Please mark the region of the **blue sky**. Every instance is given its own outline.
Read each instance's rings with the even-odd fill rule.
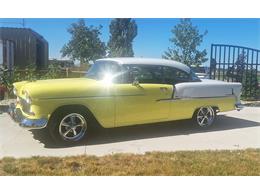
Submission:
[[[214,43],[238,45],[259,49],[260,49],[260,19],[210,19],[202,18],[200,19],[192,19],[193,24],[198,26],[199,30],[203,32],[208,29],[208,33],[201,46],[202,49],[207,49],[209,55],[210,51],[210,45]],[[138,34],[133,43],[135,55],[137,57],[161,57],[163,53],[171,44],[168,39],[171,37],[171,30],[179,21],[179,19],[166,19],[162,18],[154,19],[148,19],[144,18],[142,19],[135,19],[138,26]],[[44,37],[49,43],[49,54],[50,58],[61,58],[60,50],[64,44],[68,42],[70,38],[70,35],[67,30],[71,23],[75,22],[79,19],[25,19],[25,26],[36,31]],[[96,26],[101,25],[103,26],[101,39],[106,42],[109,40],[109,24],[112,19],[94,19],[85,19],[87,25],[92,25]],[[22,27],[21,24],[16,24],[22,22],[22,19],[2,19],[0,21],[0,26],[18,27]],[[207,61],[204,65],[208,65]]]

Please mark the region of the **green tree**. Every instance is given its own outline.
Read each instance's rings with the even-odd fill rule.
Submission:
[[[207,53],[205,49],[201,51],[198,48],[201,44],[205,35],[207,34],[207,30],[202,34],[200,34],[200,33],[197,26],[193,26],[191,20],[192,19],[181,19],[179,24],[176,25],[171,31],[173,35],[173,36],[170,40],[173,44],[173,48],[168,48],[168,49],[164,54],[162,57],[166,59],[169,59],[178,61],[188,65],[200,65],[208,60],[206,57]]]
[[[101,34],[100,29],[101,31],[102,26],[96,27],[90,26],[86,26],[85,22],[82,18],[76,23],[72,23],[68,31],[71,35],[71,39],[68,43],[64,45],[61,51],[63,57],[67,56],[68,57],[73,60],[79,60],[81,64],[86,63],[91,60],[95,60],[101,57],[105,56],[106,51],[105,43],[101,41],[99,37]]]
[[[108,44],[108,48],[109,56],[114,57],[130,57],[134,56],[133,45],[133,41],[134,39],[137,35],[137,26],[134,19],[128,18],[121,18],[119,19],[113,19],[110,24],[109,28],[110,32],[110,36]]]

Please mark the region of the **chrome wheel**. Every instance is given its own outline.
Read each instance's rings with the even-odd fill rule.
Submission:
[[[212,107],[202,107],[198,110],[197,115],[197,121],[198,125],[202,127],[206,127],[210,126],[213,122],[215,118],[215,112]]]
[[[77,113],[71,113],[73,114],[66,115],[61,121],[59,127],[59,133],[63,140],[70,141],[77,141],[81,139],[85,134],[87,129],[87,123],[84,117],[81,115]]]

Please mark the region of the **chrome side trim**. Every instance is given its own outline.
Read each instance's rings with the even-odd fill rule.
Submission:
[[[210,97],[188,97],[180,98],[176,97],[178,98],[174,97],[176,98],[171,98],[161,99],[155,100],[158,101],[170,101],[185,100],[200,99],[208,99],[219,98],[234,97],[236,96],[232,95],[226,95],[228,96],[224,96]]]
[[[116,95],[100,96],[87,96],[71,97],[54,97],[42,98],[38,98],[38,100],[45,100],[54,99],[58,100],[63,99],[75,99],[90,98],[100,98],[115,97],[130,96],[143,96],[146,94],[124,94],[120,95]]]

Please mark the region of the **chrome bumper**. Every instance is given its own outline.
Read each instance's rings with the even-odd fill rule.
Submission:
[[[15,122],[20,123],[18,124],[22,127],[28,128],[41,129],[46,127],[48,122],[48,120],[46,119],[29,119],[23,116],[23,115],[20,109],[17,109],[14,103],[10,104],[8,112],[9,114]]]
[[[244,107],[240,102],[239,104],[235,104],[235,107],[237,111],[239,111],[243,109]]]

